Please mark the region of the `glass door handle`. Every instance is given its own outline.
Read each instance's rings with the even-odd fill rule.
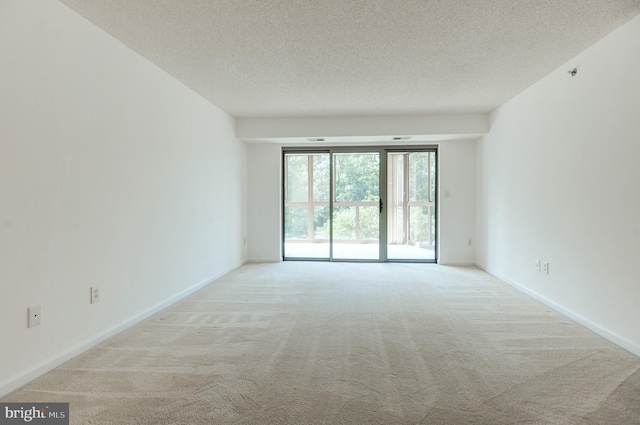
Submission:
[[[379,201],[379,208],[381,214],[383,210],[383,202],[381,198]]]

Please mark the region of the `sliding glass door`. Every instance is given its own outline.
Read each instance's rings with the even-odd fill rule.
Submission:
[[[436,149],[383,149],[327,148],[315,150],[285,150],[283,156],[283,251],[285,259],[349,261],[405,261],[436,262]]]
[[[330,259],[330,223],[329,219],[330,203],[330,158],[328,152],[284,154],[284,256],[290,258]]]
[[[387,152],[387,245],[386,254],[388,260],[436,260],[436,151],[419,151],[403,152]]]
[[[332,218],[333,222],[333,259],[357,259],[376,260],[380,259],[380,156],[380,152],[339,152],[333,154],[334,181]]]

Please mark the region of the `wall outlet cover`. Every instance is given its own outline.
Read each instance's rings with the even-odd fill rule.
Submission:
[[[95,287],[91,287],[91,296],[90,303],[92,304],[96,303],[100,301],[100,290],[99,286],[93,286]]]
[[[40,304],[36,304],[38,305],[33,305],[28,307],[28,326],[29,328],[40,325],[41,323],[41,317],[42,309]]]

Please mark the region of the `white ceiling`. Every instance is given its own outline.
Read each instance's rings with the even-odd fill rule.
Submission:
[[[108,0],[60,0],[65,4],[236,118],[402,115],[449,113],[489,112],[567,61],[616,28],[640,13],[640,0]]]

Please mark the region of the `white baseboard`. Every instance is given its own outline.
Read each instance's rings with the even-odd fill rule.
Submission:
[[[476,266],[525,294],[533,298],[578,323],[597,334],[628,351],[636,356],[640,357],[640,346],[618,335],[614,332],[598,324],[579,314],[574,312],[526,287],[518,283],[503,275],[494,272],[482,264],[476,262]]]
[[[282,262],[282,258],[249,258],[248,261],[250,263],[277,263]]]
[[[477,261],[475,262],[475,266],[481,269],[486,272],[491,274],[488,270],[487,272],[487,268],[484,264]]]
[[[117,324],[67,349],[48,358],[0,383],[0,397],[5,395],[17,389],[66,362],[104,341],[188,296],[208,285],[241,266],[245,261],[240,263],[212,276],[211,277],[176,294],[136,315]]]
[[[472,261],[439,261],[438,264],[444,266],[474,266],[476,262]]]

